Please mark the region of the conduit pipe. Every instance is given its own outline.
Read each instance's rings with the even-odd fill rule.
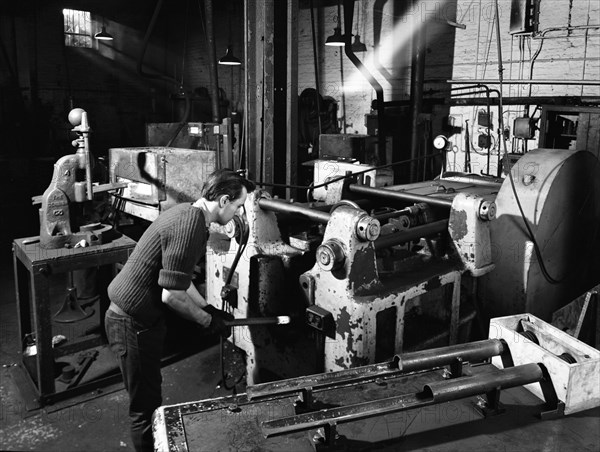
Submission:
[[[366,79],[375,91],[377,100],[376,104],[377,116],[377,153],[379,165],[386,164],[386,146],[385,123],[385,109],[383,88],[369,71],[352,51],[351,32],[353,26],[354,0],[344,0],[344,31],[345,47],[344,45],[345,54]]]

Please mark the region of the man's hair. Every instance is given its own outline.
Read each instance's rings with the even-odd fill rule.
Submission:
[[[255,189],[255,183],[245,178],[234,171],[229,169],[219,169],[210,174],[204,184],[201,193],[202,197],[209,201],[214,201],[224,195],[228,195],[232,201],[238,199],[241,195],[242,191],[242,187],[245,187],[249,193]]]

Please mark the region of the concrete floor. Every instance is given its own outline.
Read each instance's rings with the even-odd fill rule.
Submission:
[[[120,382],[34,411],[27,411],[17,388],[14,377],[15,364],[20,363],[20,348],[17,330],[12,264],[9,260],[0,268],[0,396],[0,450],[53,451],[132,451],[128,430],[127,397]],[[452,450],[545,451],[600,451],[600,407],[557,420],[541,421],[535,417],[537,399],[520,387],[503,393],[503,402],[508,405],[507,414],[488,419],[481,419],[467,410],[467,423],[454,419],[450,422],[432,414],[440,410],[411,413],[393,417],[394,422],[401,426],[401,440],[389,442],[390,423],[384,419],[375,421],[368,431],[383,430],[384,441],[363,442],[362,450]],[[206,347],[163,368],[163,397],[165,405],[194,402],[205,399],[230,395],[231,391],[220,388],[219,347],[213,342]],[[236,431],[234,443],[223,443],[222,439],[231,435],[223,431],[221,435],[215,431],[216,443],[209,438],[199,450],[297,450],[290,445],[297,444],[298,437],[286,439],[281,442],[269,442],[267,448],[255,435],[244,439],[242,431]],[[301,438],[303,446],[308,446],[308,435]],[[60,306],[61,289],[56,294]],[[203,431],[201,425],[195,433]],[[238,393],[245,389],[240,386]]]
[[[84,451],[132,451],[128,425],[128,406],[127,395],[120,382],[32,411],[28,411],[24,400],[21,396],[15,376],[24,375],[22,370],[17,367],[21,361],[12,266],[11,261],[2,263],[0,275],[0,450],[73,452]],[[220,350],[214,338],[206,338],[209,345],[202,350],[199,346],[195,354],[180,359],[163,367],[163,403],[168,404],[224,396],[232,393],[217,386],[220,379],[219,354]],[[60,307],[62,287],[51,290],[52,300],[56,298]]]

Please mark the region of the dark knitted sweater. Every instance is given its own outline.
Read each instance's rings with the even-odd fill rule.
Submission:
[[[110,300],[131,316],[144,323],[154,323],[163,312],[164,306],[161,299],[162,289],[171,289],[186,290],[190,285],[195,265],[206,250],[207,232],[203,211],[189,204],[179,204],[160,214],[143,234],[123,268],[107,288]]]

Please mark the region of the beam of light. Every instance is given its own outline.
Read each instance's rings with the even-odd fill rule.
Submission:
[[[410,67],[412,56],[411,42],[412,36],[428,23],[445,23],[446,19],[445,14],[446,9],[444,5],[448,0],[433,2],[426,0],[422,0],[417,3],[401,17],[396,18],[391,14],[386,14],[393,28],[390,33],[382,37],[377,48],[371,48],[361,61],[385,89],[391,89],[394,76],[390,77],[386,68],[390,68],[397,73],[403,73]],[[344,92],[348,94],[358,93],[370,87],[369,83],[365,80],[360,71],[356,70],[348,77],[344,87]],[[443,31],[443,25],[428,28],[428,39],[434,38]],[[386,27],[385,18],[382,24],[382,30]],[[399,65],[394,63],[400,61]],[[379,73],[379,77],[375,76]]]

